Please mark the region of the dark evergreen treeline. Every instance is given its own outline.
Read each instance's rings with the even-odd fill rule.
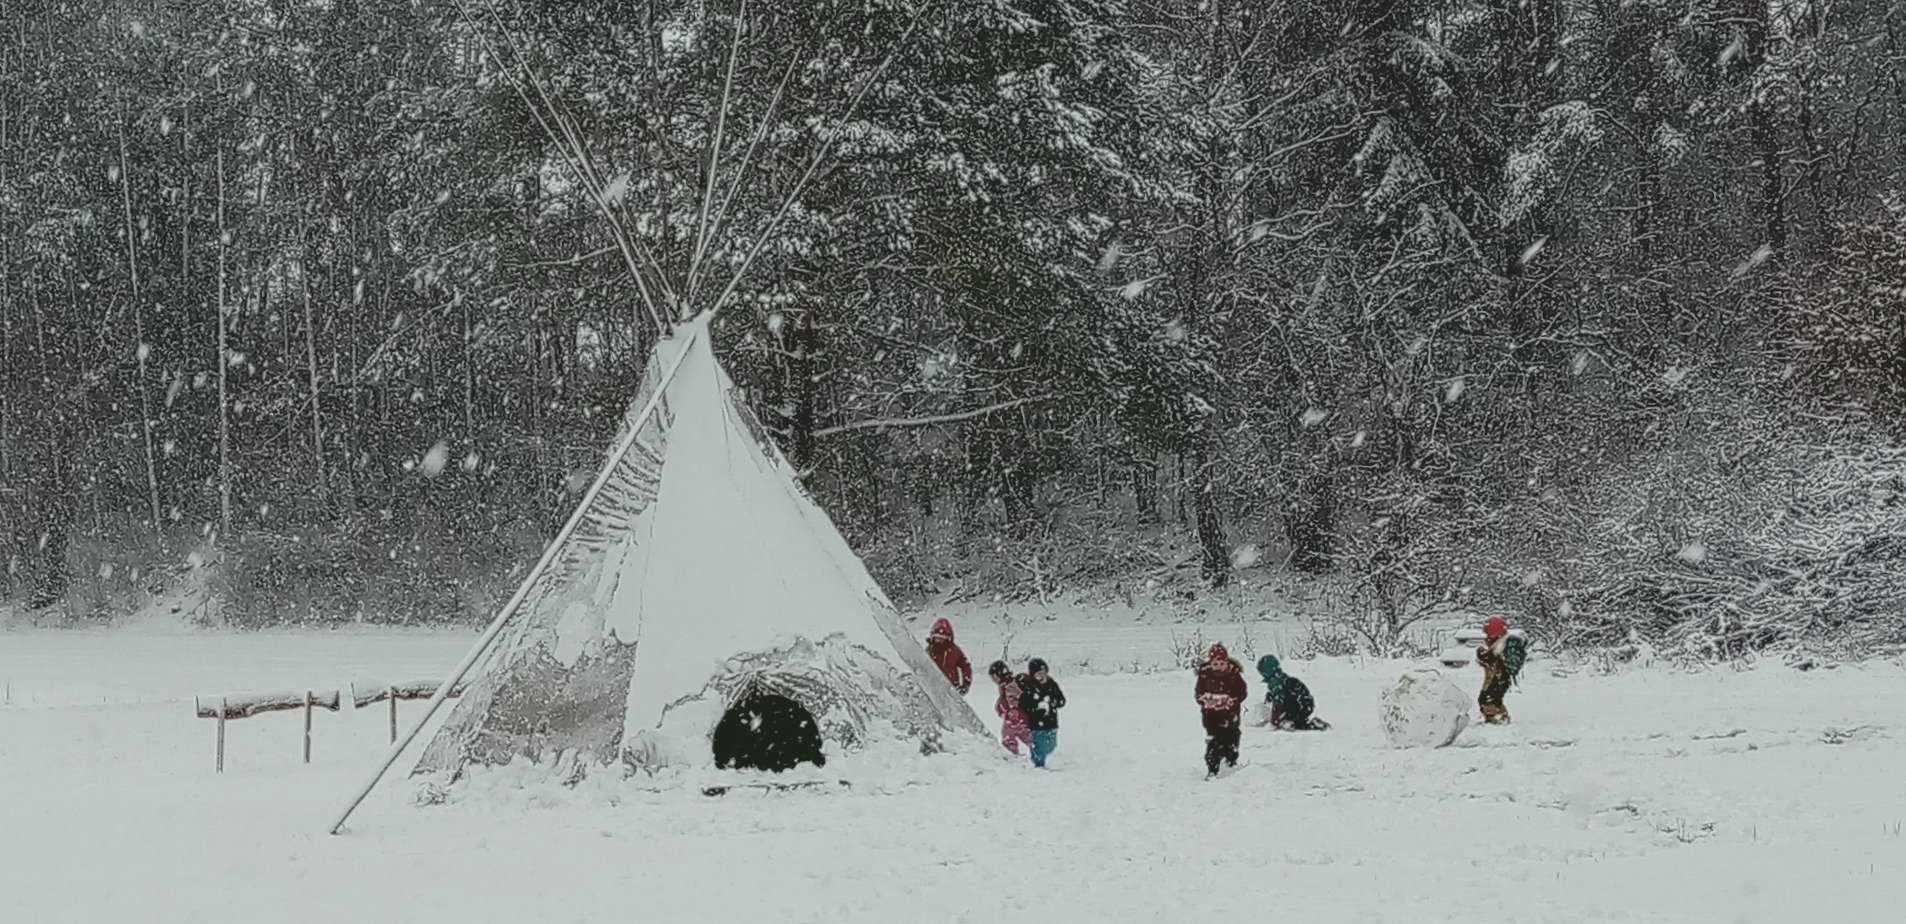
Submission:
[[[903,591],[964,569],[1028,591],[1156,563],[1134,526],[1181,524],[1206,581],[1224,583],[1245,545],[1323,578],[1350,624],[1379,645],[1437,605],[1513,604],[1564,637],[1609,641],[1640,630],[1725,652],[1791,638],[1799,615],[1843,629],[1895,598],[1857,565],[1892,528],[1893,445],[1906,361],[1906,15],[1886,0],[1029,0],[760,3],[287,0],[10,0],[0,12],[0,582],[0,596],[22,606],[101,610],[185,560],[213,556],[232,618],[460,618],[507,584],[590,471],[665,313],[722,301],[723,358],[848,534]]]

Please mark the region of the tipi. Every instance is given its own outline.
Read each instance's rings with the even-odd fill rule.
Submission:
[[[796,483],[793,470],[742,403],[711,350],[708,315],[681,324],[658,345],[608,459],[570,520],[432,705],[475,666],[465,692],[424,751],[414,772],[454,777],[470,764],[495,765],[528,758],[569,777],[606,765],[642,769],[712,765],[711,737],[727,710],[749,696],[782,696],[807,710],[826,743],[850,750],[883,738],[915,742],[924,753],[940,749],[947,733],[984,733],[978,718],[902,626],[899,615],[829,520]],[[333,826],[334,833],[404,749],[405,738]]]

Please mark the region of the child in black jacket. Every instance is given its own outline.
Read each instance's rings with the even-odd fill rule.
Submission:
[[[1019,703],[1032,737],[1031,758],[1035,767],[1045,768],[1048,756],[1057,748],[1058,710],[1066,705],[1064,693],[1058,684],[1051,678],[1046,661],[1034,657],[1028,663],[1027,676],[1022,680]]]

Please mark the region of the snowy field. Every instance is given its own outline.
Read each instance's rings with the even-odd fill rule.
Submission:
[[[10,922],[397,921],[1183,921],[1218,912],[1242,921],[1692,921],[1898,921],[1906,883],[1906,672],[1894,663],[1800,673],[1778,666],[1690,675],[1652,667],[1613,676],[1561,675],[1537,661],[1510,700],[1515,727],[1469,730],[1453,749],[1390,751],[1377,731],[1378,694],[1406,664],[1348,660],[1292,664],[1338,729],[1321,735],[1245,731],[1243,770],[1205,782],[1190,673],[1059,675],[1069,697],[1053,773],[1004,762],[987,749],[927,759],[831,761],[825,778],[849,778],[852,787],[706,797],[685,783],[521,789],[500,773],[446,806],[414,808],[408,786],[387,787],[335,838],[319,831],[384,745],[385,710],[317,714],[313,765],[300,765],[298,714],[273,713],[230,724],[227,773],[213,774],[213,722],[191,716],[191,695],[431,678],[455,662],[470,637],[459,634],[275,633],[254,635],[0,632],[0,674],[12,697],[0,710],[0,898]],[[989,691],[975,690],[974,707],[991,720]]]

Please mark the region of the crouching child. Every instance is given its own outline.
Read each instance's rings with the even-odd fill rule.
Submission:
[[[1311,691],[1301,680],[1284,672],[1278,659],[1272,655],[1265,655],[1257,662],[1257,669],[1266,686],[1266,693],[1261,720],[1262,724],[1284,730],[1326,730],[1330,725],[1314,715],[1315,704]]]

